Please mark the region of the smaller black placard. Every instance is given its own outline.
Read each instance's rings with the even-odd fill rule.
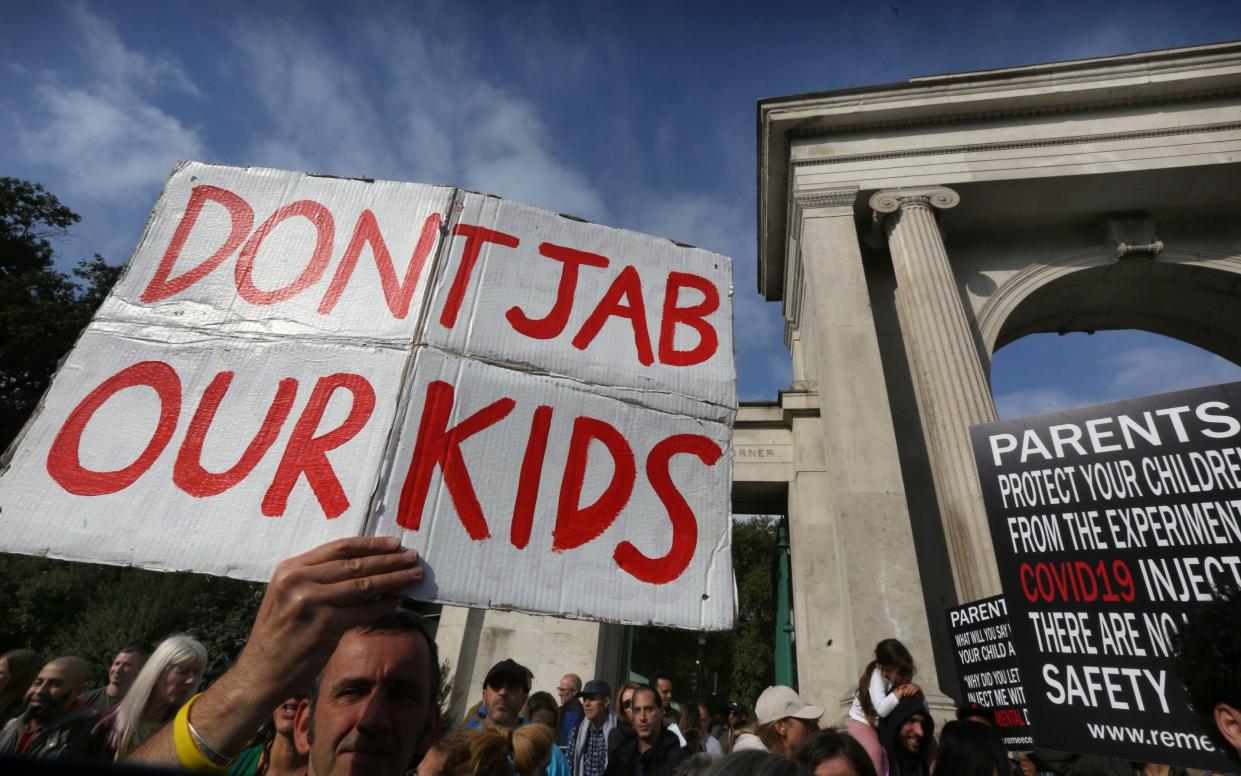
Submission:
[[[953,654],[960,682],[960,698],[963,703],[975,703],[994,711],[997,726],[1006,747],[1011,750],[1028,750],[1034,748],[1023,684],[1012,641],[1007,609],[1003,596],[995,596],[946,610]]]

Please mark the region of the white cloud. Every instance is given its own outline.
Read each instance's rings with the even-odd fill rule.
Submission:
[[[489,85],[475,84],[464,91],[462,103],[464,111],[458,116],[454,134],[460,137],[461,169],[464,185],[596,221],[608,221],[609,216],[601,195],[583,174],[558,160],[553,151],[553,138],[532,104]]]
[[[90,13],[84,4],[68,6],[67,10],[70,18],[82,37],[83,51],[100,81],[117,89],[129,89],[167,85],[193,95],[199,94],[198,88],[188,77],[179,63],[164,51],[151,55],[136,51],[125,46],[115,26]]]
[[[261,139],[251,148],[255,163],[334,173],[442,183],[499,195],[597,221],[607,221],[608,211],[597,188],[580,172],[557,157],[554,138],[533,103],[471,73],[460,46],[440,30],[433,36],[403,19],[384,17],[367,26],[355,44],[367,57],[353,61],[344,46],[330,52],[310,29],[286,24],[259,30],[247,25],[235,34],[246,76],[254,82],[262,114]]]
[[[1123,348],[1093,361],[1088,368],[1067,371],[1051,370],[1043,375],[1046,383],[995,395],[997,414],[1002,419],[1038,414],[1216,384],[1241,380],[1241,367],[1213,354],[1186,343],[1146,334],[1141,340],[1155,344],[1141,344]],[[1084,346],[1081,341],[1064,346],[1070,348]]]
[[[44,87],[38,91],[44,112],[39,130],[23,134],[22,146],[31,157],[54,165],[66,176],[65,183],[70,191],[89,199],[106,200],[140,191],[165,179],[175,161],[197,156],[201,146],[197,135],[154,106],[138,101],[125,102],[75,89]]]
[[[1125,350],[1106,358],[1104,364],[1115,371],[1107,382],[1114,398],[1128,398],[1241,380],[1241,367],[1206,351],[1181,343],[1169,343]]]
[[[257,136],[248,163],[352,176],[400,177],[393,172],[401,163],[393,152],[391,139],[401,137],[397,126],[386,134],[378,107],[370,97],[380,91],[372,88],[355,68],[333,56],[320,42],[292,25],[282,23],[260,27],[247,24],[239,28],[235,40],[243,61],[241,79],[252,86],[258,99],[257,114],[250,119]]]
[[[1008,419],[1070,409],[1095,403],[1099,400],[1071,394],[1063,389],[1055,388],[1034,388],[1001,394],[994,397],[998,419]]]
[[[93,77],[68,87],[49,74],[36,89],[37,105],[21,124],[17,138],[26,157],[49,166],[62,177],[56,187],[87,199],[104,202],[144,194],[164,180],[175,161],[201,156],[203,144],[197,132],[160,108],[145,95],[149,91],[164,85],[195,95],[198,91],[179,65],[166,55],[151,57],[129,49],[122,42],[114,26],[91,14],[84,6],[70,6],[69,15],[81,37],[82,49]]]

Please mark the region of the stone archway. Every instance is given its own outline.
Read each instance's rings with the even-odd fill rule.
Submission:
[[[1167,51],[912,79],[906,83],[762,100],[758,117],[759,292],[783,305],[795,380],[817,389],[821,411],[813,430],[822,453],[821,495],[799,518],[791,516],[794,586],[836,602],[830,618],[796,625],[802,691],[822,700],[847,699],[874,642],[887,635],[902,638],[923,661],[923,684],[954,690],[942,608],[1000,592],[967,428],[995,418],[988,377],[991,353],[1007,342],[1033,332],[1136,328],[1167,334],[1241,363],[1241,91],[1241,42]],[[848,636],[844,654],[830,652],[842,633]],[[797,532],[802,518],[821,530]],[[820,561],[797,566],[797,554]]]
[[[1034,263],[1001,286],[979,312],[978,327],[989,356],[1005,345],[1029,334],[1136,328],[1178,339],[1241,364],[1241,255],[1170,247],[1159,254],[1120,258],[1099,248],[1062,257],[1047,263]]]

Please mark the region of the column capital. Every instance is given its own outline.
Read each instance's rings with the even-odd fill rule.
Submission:
[[[954,208],[960,201],[960,195],[952,189],[942,186],[931,186],[929,187],[917,187],[889,189],[878,191],[869,199],[869,206],[875,211],[877,218],[881,214],[889,214],[909,206],[920,206],[941,209]]]
[[[816,189],[795,191],[793,197],[800,211],[825,208],[852,207],[857,197],[858,189],[857,185],[834,189]]]

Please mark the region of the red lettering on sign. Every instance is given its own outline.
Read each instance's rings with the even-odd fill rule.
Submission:
[[[584,265],[593,267],[606,268],[609,264],[608,258],[600,255],[544,242],[538,247],[541,255],[563,262],[563,266],[556,299],[547,315],[541,319],[531,319],[517,306],[510,308],[505,316],[516,331],[536,339],[550,339],[560,335],[568,322],[573,305],[580,267]]]
[[[228,190],[210,185],[201,185],[193,188],[185,212],[153,277],[140,297],[141,301],[151,303],[167,298],[186,289],[213,271],[236,250],[249,232],[254,220],[253,210],[245,200]],[[231,224],[228,237],[212,255],[197,266],[174,279],[170,279],[170,275],[205,204],[209,200],[221,204],[228,210]]]
[[[567,460],[561,485],[555,526],[553,532],[553,551],[561,551],[582,546],[607,530],[627,504],[634,487],[636,467],[632,450],[622,434],[610,424],[598,419],[582,416],[574,421]],[[614,468],[610,482],[593,504],[583,507],[580,503],[591,442],[596,440],[603,443],[613,460]]]
[[[440,466],[444,484],[448,490],[459,518],[472,540],[489,539],[490,533],[459,446],[468,438],[505,418],[517,404],[510,398],[502,398],[475,413],[452,428],[446,428],[454,405],[454,387],[445,381],[432,381],[427,388],[425,402],[411,463],[401,492],[396,519],[397,524],[410,530],[418,530],[433,471],[436,466]]]
[[[181,403],[181,383],[174,369],[162,361],[144,361],[126,368],[106,380],[87,395],[72,411],[50,446],[46,466],[49,475],[67,491],[76,495],[95,496],[118,492],[133,484],[154,462],[164,450],[175,431]],[[81,436],[94,413],[111,397],[122,390],[143,385],[154,390],[160,399],[160,413],[154,434],[139,457],[129,465],[115,471],[93,471],[82,466],[79,455]]]
[[[1024,561],[1019,568],[1019,578],[1023,593],[1030,602],[1092,602],[1098,600],[1109,603],[1133,601],[1136,593],[1131,571],[1123,559],[1115,559],[1109,568],[1102,560],[1095,566],[1085,561],[1039,562],[1032,564]],[[1114,581],[1120,592],[1113,588]]]
[[[531,430],[521,468],[513,511],[513,517],[510,533],[510,542],[517,548],[524,549],[529,542],[540,483],[553,411],[551,406],[541,405],[534,412],[531,425]]]
[[[334,236],[334,222],[331,213],[322,205],[309,199],[281,206],[253,234],[242,249],[235,268],[235,281],[238,292],[243,298],[255,305],[268,305],[291,298],[318,281],[329,263]],[[316,244],[310,260],[301,274],[283,288],[267,291],[260,290],[253,284],[252,273],[256,255],[266,237],[282,222],[296,216],[304,217],[316,227]]]
[[[248,476],[274,443],[290,412],[297,393],[298,383],[296,379],[286,378],[280,381],[277,392],[262,424],[237,463],[223,473],[211,473],[201,466],[201,457],[204,441],[222,401],[234,377],[233,371],[219,372],[207,388],[190,424],[175,461],[173,472],[173,483],[189,495],[200,498],[216,495],[229,489]]]
[[[618,275],[601,300],[572,341],[572,345],[582,351],[588,347],[610,317],[616,316],[628,319],[631,323],[639,362],[648,366],[654,361],[642,293],[640,277],[634,267],[626,266]],[[627,306],[620,303],[622,297],[628,300]]]
[[[326,454],[350,440],[363,428],[373,412],[375,401],[375,391],[366,379],[357,374],[337,373],[319,379],[303,412],[292,432],[273,480],[262,502],[262,513],[268,516],[278,516],[284,514],[289,494],[300,476],[304,474],[326,516],[330,519],[337,517],[348,508],[349,502]],[[338,388],[352,393],[352,401],[348,416],[338,427],[315,437],[318,425],[333,394]]]
[[[462,257],[441,313],[440,324],[450,329],[454,326],[476,263],[484,244],[491,243],[513,248],[519,246],[519,239],[512,235],[474,225],[458,224],[454,229],[454,234],[467,237]]]
[[[403,281],[397,278],[395,267],[372,210],[366,209],[359,217],[352,237],[318,310],[321,315],[330,313],[339,300],[355,268],[363,248],[369,244],[378,271],[388,308],[396,318],[403,319],[407,316],[413,294],[440,227],[441,217],[439,213],[433,213],[425,219],[419,239],[411,255]]]
[[[619,567],[641,581],[653,584],[665,584],[678,578],[690,564],[697,544],[698,528],[696,519],[691,508],[672,480],[669,471],[669,461],[673,456],[684,453],[693,454],[709,466],[713,466],[723,454],[719,446],[705,436],[683,434],[669,437],[656,444],[647,457],[646,472],[648,480],[667,511],[673,530],[672,542],[668,553],[661,558],[649,558],[628,540],[617,545],[613,558]]]
[[[661,363],[676,366],[691,366],[704,362],[714,355],[718,347],[718,337],[714,328],[705,318],[717,310],[720,302],[718,289],[707,279],[697,275],[673,271],[668,274],[660,331],[659,356]],[[699,336],[699,344],[687,351],[676,350],[674,343],[677,324],[685,324],[696,330]],[[677,306],[681,288],[694,288],[703,293],[704,299],[697,304],[684,307]]]

